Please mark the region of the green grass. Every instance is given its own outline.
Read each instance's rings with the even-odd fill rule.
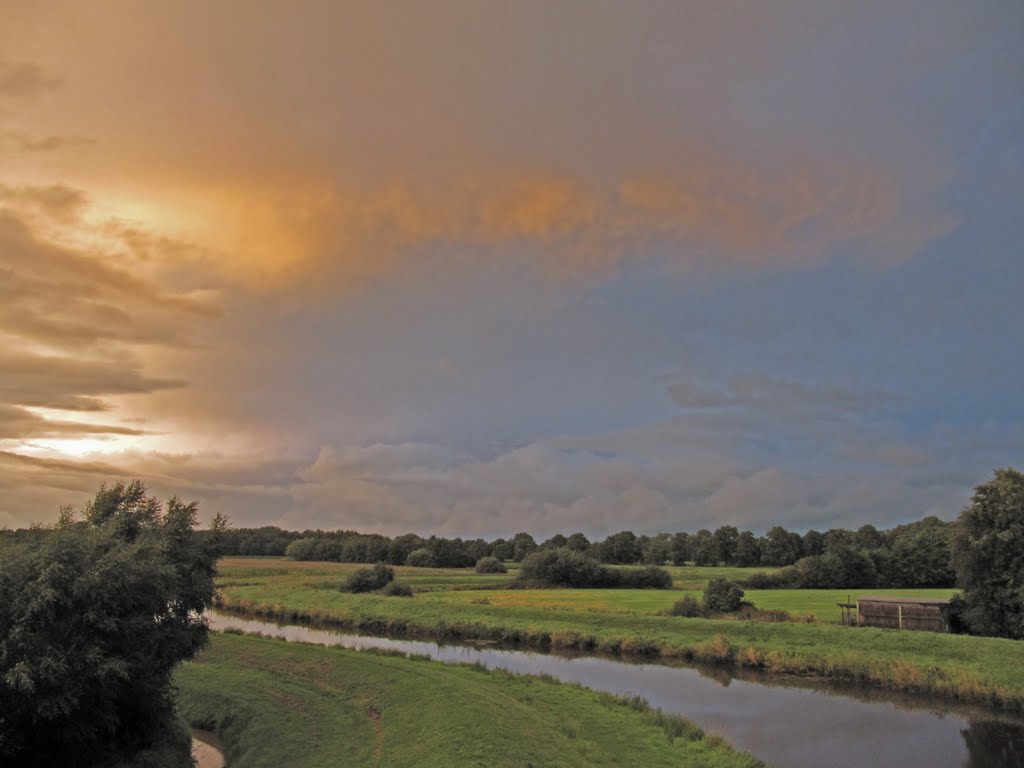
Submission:
[[[701,766],[729,768],[762,765],[758,761],[731,749],[715,736],[706,737],[695,727],[675,717],[665,715],[636,700],[625,700],[542,678],[515,676],[474,666],[453,666],[422,659],[297,644],[262,638],[226,634],[215,636],[209,648],[177,673],[180,712],[195,726],[214,730],[225,743],[227,763],[231,768],[349,766],[551,766]]]
[[[545,648],[594,649],[611,653],[660,655],[667,658],[694,659],[762,669],[772,672],[824,676],[888,688],[929,693],[1024,710],[1024,647],[1017,641],[867,628],[850,628],[827,623],[773,623],[720,619],[684,619],[661,614],[685,592],[678,590],[507,590],[485,582],[473,590],[476,580],[495,579],[463,570],[397,569],[399,579],[423,590],[410,599],[340,593],[336,588],[354,566],[260,561],[257,573],[250,561],[225,559],[222,564],[224,598],[227,609],[286,620],[311,620],[349,629],[447,639],[478,639]],[[782,608],[793,613],[839,617],[834,603],[846,599],[846,590],[750,591],[749,596],[761,608]],[[714,576],[716,569],[674,569],[677,582],[691,585]]]

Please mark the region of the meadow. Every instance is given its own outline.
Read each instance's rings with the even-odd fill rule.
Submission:
[[[176,675],[180,713],[193,724],[216,732],[223,741],[228,765],[252,768],[298,765],[310,768],[344,765],[393,766],[541,766],[559,767],[628,765],[724,768],[754,768],[764,763],[731,749],[718,736],[707,736],[684,720],[653,710],[640,700],[620,698],[543,678],[512,675],[475,666],[444,665],[420,658],[280,642],[272,639],[219,633],[195,662],[185,663]]]
[[[1024,658],[1018,642],[1000,639],[839,626],[837,602],[847,600],[847,590],[751,590],[747,595],[758,607],[787,609],[799,621],[771,623],[738,619],[683,619],[663,613],[684,594],[698,594],[709,578],[720,575],[736,579],[756,569],[672,567],[674,590],[508,589],[515,570],[506,575],[478,575],[469,570],[396,567],[397,578],[415,589],[412,599],[350,594],[338,590],[355,565],[250,558],[224,558],[219,583],[226,608],[246,615],[317,622],[346,629],[453,640],[480,640],[551,649],[567,649],[680,658],[762,669],[773,673],[817,676],[986,703],[1016,710],[1024,709]],[[948,596],[952,590],[899,590],[900,594]]]

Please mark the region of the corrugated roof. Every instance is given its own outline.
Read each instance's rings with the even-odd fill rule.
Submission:
[[[899,603],[904,604],[931,605],[945,605],[949,603],[950,599],[934,598],[904,597],[894,596],[860,596],[856,599],[860,602]]]

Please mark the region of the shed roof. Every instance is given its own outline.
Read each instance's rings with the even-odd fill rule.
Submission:
[[[901,604],[934,605],[946,605],[951,601],[947,598],[932,598],[910,597],[888,596],[872,596],[860,596],[857,598],[858,602],[871,602]]]

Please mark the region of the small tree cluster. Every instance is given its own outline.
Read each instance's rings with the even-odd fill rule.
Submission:
[[[722,578],[715,578],[708,582],[703,594],[702,606],[708,613],[727,613],[739,610],[743,602],[744,592],[737,583]]]
[[[957,522],[953,550],[959,585],[962,589],[961,599],[954,605],[958,620],[972,633],[1020,639],[1024,639],[1024,473],[1009,468],[997,470],[992,480],[977,487],[970,503],[962,512]]]
[[[549,550],[541,549],[524,559],[518,576],[522,581],[553,586],[604,588],[649,588],[666,589],[672,586],[671,575],[664,569],[652,566],[635,569],[610,568],[588,556],[567,547]]]
[[[65,508],[56,527],[37,530],[17,542],[0,536],[0,766],[98,765],[134,759],[138,765],[152,759],[153,745],[177,743],[182,760],[188,760],[188,737],[180,729],[173,710],[171,674],[181,661],[190,658],[206,643],[209,629],[201,615],[213,603],[216,566],[216,533],[224,528],[224,520],[215,519],[213,536],[196,536],[197,505],[173,498],[164,505],[148,495],[144,485],[138,481],[102,487],[80,516]]]
[[[486,556],[477,561],[475,568],[475,572],[481,574],[500,574],[507,573],[508,569],[502,561],[492,556]]]
[[[384,588],[395,579],[394,569],[383,563],[378,563],[372,567],[360,569],[350,574],[342,590],[353,593],[362,593],[376,591]]]

